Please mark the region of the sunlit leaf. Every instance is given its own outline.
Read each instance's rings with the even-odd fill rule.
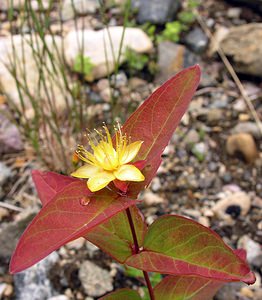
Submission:
[[[221,287],[225,284],[224,282],[212,280],[210,279],[192,276],[166,276],[154,289],[154,294],[157,300],[212,300],[217,291]]]
[[[121,263],[124,263],[125,260],[134,253],[134,243],[132,233],[128,221],[127,215],[125,211],[124,211],[117,214],[102,224],[96,227],[85,235],[85,238],[90,241],[96,245],[104,251],[109,254],[115,259]],[[143,242],[144,237],[147,228],[142,215],[137,207],[134,206],[130,208],[132,219],[135,227],[138,243],[140,247]]]
[[[91,229],[113,216],[120,211],[125,209],[130,206],[134,205],[135,201],[112,194],[108,189],[94,195],[88,190],[84,181],[78,181],[70,184],[56,194],[41,210],[24,232],[20,240],[12,257],[10,265],[10,273],[16,273],[34,264],[46,256],[50,253],[66,243],[84,235]],[[84,199],[88,205],[82,205]],[[90,201],[85,200],[90,199]]]
[[[172,136],[180,120],[184,114],[199,83],[200,77],[200,68],[196,65],[180,72],[165,83],[152,94],[130,117],[123,126],[123,131],[135,141],[142,140],[144,142],[138,154],[137,159],[140,160],[147,160],[148,166],[143,170],[143,174],[146,176],[146,180],[141,183],[130,183],[129,191],[135,195],[147,185],[150,183],[156,172],[161,162],[161,155]]]
[[[225,244],[221,238],[213,231],[192,220],[179,216],[169,215],[161,217],[154,222],[149,228],[145,238],[142,252],[127,259],[126,264],[143,270],[165,274],[176,275],[196,275],[223,281],[242,281],[248,283],[254,283],[255,279],[254,275],[250,270],[247,264],[243,259],[243,255],[235,252]]]
[[[142,299],[136,291],[129,289],[120,289],[105,296],[101,298],[98,299],[100,300],[142,300]]]

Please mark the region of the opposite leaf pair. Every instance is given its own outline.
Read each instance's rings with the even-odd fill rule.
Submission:
[[[82,236],[98,246],[120,262],[147,272],[156,272],[170,275],[162,280],[154,289],[154,299],[185,299],[178,296],[187,285],[187,292],[193,295],[187,299],[199,299],[205,295],[205,299],[210,299],[214,291],[225,282],[234,281],[243,281],[247,283],[253,283],[255,279],[253,273],[249,270],[242,251],[234,251],[224,244],[221,238],[211,230],[191,220],[178,216],[164,216],[155,221],[151,226],[147,227],[140,212],[135,206],[139,192],[151,182],[161,162],[161,155],[186,109],[199,83],[200,71],[197,65],[181,72],[163,85],[150,96],[131,116],[123,126],[122,131],[124,135],[132,137],[132,141],[144,141],[136,156],[136,160],[145,162],[141,168],[145,180],[138,182],[126,182],[121,180],[109,189],[104,188],[94,193],[87,188],[85,181],[49,172],[45,173],[34,171],[33,176],[43,207],[39,213],[28,227],[19,242],[11,261],[10,268],[11,273],[18,272],[32,265],[50,253],[66,243]],[[106,296],[102,299],[140,299],[137,293],[125,289]],[[130,229],[130,216],[133,220],[134,230]],[[134,234],[136,239],[139,249],[135,249]],[[118,296],[122,293],[126,294],[125,298]],[[116,148],[116,139],[112,142]],[[109,164],[116,162],[112,160]]]

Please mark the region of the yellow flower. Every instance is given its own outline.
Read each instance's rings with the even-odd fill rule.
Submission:
[[[76,152],[79,158],[85,162],[86,164],[75,171],[71,175],[78,178],[88,178],[87,184],[88,188],[93,192],[100,190],[107,186],[111,181],[118,180],[123,182],[130,181],[136,181],[134,182],[144,181],[145,178],[139,169],[130,163],[137,155],[143,142],[142,141],[138,141],[131,143],[127,136],[121,132],[121,127],[115,128],[115,148],[114,146],[108,128],[103,125],[104,132],[95,130],[100,137],[99,141],[95,139],[92,139],[90,135],[88,135],[88,141],[93,153],[87,150],[80,144]]]

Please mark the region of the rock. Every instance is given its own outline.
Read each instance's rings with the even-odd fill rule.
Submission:
[[[233,128],[231,132],[235,134],[238,133],[247,133],[251,134],[254,138],[259,139],[261,134],[259,128],[256,123],[252,122],[243,122],[239,123]]]
[[[262,289],[258,290],[257,289],[254,293],[254,297],[253,300],[261,300],[262,298]]]
[[[222,41],[220,45],[226,55],[232,58],[232,62],[235,69],[238,72],[245,74],[257,76],[262,76],[262,43],[254,43],[254,41],[258,41],[262,39],[262,23],[251,23],[249,24],[245,24],[240,26],[232,27],[226,36]]]
[[[29,209],[19,214],[19,218],[15,221],[8,223],[4,223],[1,225],[0,232],[0,258],[4,261],[8,261],[11,255],[15,248],[17,242],[23,232],[29,223],[37,213],[35,209]]]
[[[89,13],[92,14],[96,12],[99,7],[99,2],[96,0],[66,0],[63,2],[62,11],[62,20],[65,21],[75,18],[75,14],[84,15]]]
[[[0,283],[0,299],[2,299],[6,288],[7,286],[7,284],[5,283]]]
[[[4,115],[0,114],[0,152],[1,156],[3,154],[17,152],[22,150],[23,149],[23,145],[20,134],[16,126],[9,121]]]
[[[174,20],[175,15],[178,10],[180,6],[182,1],[180,0],[161,0],[163,1],[155,0],[138,0],[140,1],[136,1],[135,5],[138,9],[138,15],[137,19],[139,23],[145,23],[147,22],[155,24],[164,24],[173,20]]]
[[[38,263],[30,268],[22,272],[18,273],[14,275],[14,280],[16,299],[19,300],[23,300],[27,299],[34,300],[40,300],[47,299],[53,296],[55,292],[53,291],[52,284],[48,278],[48,273],[54,264],[58,261],[59,257],[57,253],[53,252],[43,260]]]
[[[225,114],[223,110],[219,108],[215,108],[208,110],[207,115],[207,120],[210,125],[217,125],[219,121],[223,120],[223,118]]]
[[[1,0],[0,3],[0,10],[5,10],[3,11],[10,9],[11,6],[9,5],[12,3],[12,6],[13,9],[18,10],[24,7],[26,2],[26,0],[12,0],[12,2],[10,1],[11,0]],[[33,10],[40,10],[40,8],[47,9],[49,6],[49,0],[41,0],[41,6],[39,6],[39,1],[35,0],[31,0],[31,3],[30,3]]]
[[[9,212],[6,208],[0,207],[0,221],[2,221],[2,219],[3,219],[8,216],[9,216]],[[1,166],[0,168],[1,170]]]
[[[215,297],[216,300],[234,300],[239,299],[237,296],[237,295],[241,289],[244,285],[245,284],[238,282],[234,282],[236,283],[229,283],[227,284],[218,291]]]
[[[79,278],[85,291],[89,296],[94,297],[98,297],[104,294],[113,290],[112,279],[109,272],[99,267],[93,263],[89,261],[84,261],[81,265],[79,272]]]
[[[201,28],[197,27],[196,27],[186,35],[185,40],[186,45],[194,52],[199,54],[205,51],[208,45],[208,39],[204,32],[203,32]]]
[[[220,46],[221,43],[224,38],[228,35],[229,29],[227,27],[221,26],[217,26],[214,35],[214,39],[210,44],[209,49],[208,51],[210,56],[214,55],[217,51]]]
[[[159,43],[158,48],[158,73],[156,76],[156,83],[161,84],[184,68],[194,65],[198,61],[196,55],[188,50],[182,45],[173,43],[169,41],[164,41]]]
[[[239,19],[242,12],[242,9],[239,7],[232,7],[228,9],[227,12],[227,17],[231,19]]]
[[[191,129],[185,136],[184,140],[185,144],[190,146],[199,142],[200,141],[200,137],[198,132],[194,129]]]
[[[249,236],[245,235],[243,236],[242,236],[238,242],[238,248],[242,248],[246,250],[247,254],[247,261],[252,265],[258,268],[260,268],[262,265],[262,249],[260,244],[252,240]]]
[[[226,144],[226,149],[228,154],[232,156],[238,153],[240,153],[248,163],[252,163],[255,161],[258,156],[258,151],[255,142],[251,134],[245,133],[237,133],[239,134],[234,134],[228,137]]]
[[[79,45],[78,40],[83,34],[84,44],[84,56],[89,58],[93,66],[90,77],[93,79],[101,78],[106,76],[109,70],[110,74],[114,69],[114,58],[118,56],[123,31],[123,27],[119,26],[109,27],[109,30],[113,46],[112,50],[107,29],[97,31],[89,30],[80,31],[71,30],[65,38],[65,56],[68,63],[73,68],[74,63],[81,50],[82,45]],[[124,63],[126,49],[129,48],[138,53],[143,53],[150,52],[153,48],[152,40],[139,28],[126,28],[122,50],[122,54],[120,57],[120,63]],[[107,60],[105,54],[105,53],[107,53]]]
[[[4,163],[0,162],[0,186],[4,185],[4,184],[12,174],[11,169],[7,167]]]
[[[167,202],[166,201],[166,200],[158,195],[149,191],[146,191],[143,196],[143,199],[146,205],[151,206],[151,205],[155,205],[163,203]]]
[[[212,208],[212,210],[219,219],[226,220],[234,219],[239,217],[239,215],[244,216],[246,216],[250,209],[251,205],[251,197],[246,193],[242,191],[234,193],[225,196],[217,202],[216,203]]]
[[[206,144],[204,142],[200,142],[200,143],[195,144],[192,149],[192,152],[197,158],[200,162],[204,160],[207,154],[208,149]]]
[[[59,295],[57,296],[53,296],[55,297],[48,298],[48,300],[71,300],[65,295]]]
[[[136,77],[131,77],[133,78],[130,78],[129,82],[129,86],[131,90],[136,90],[140,88],[142,88],[147,85],[147,82],[144,80],[140,78]]]
[[[38,51],[37,49],[38,45],[41,53],[43,52],[43,44],[39,37],[30,37],[30,35],[13,35],[13,39],[16,57],[16,65],[21,65],[21,68],[16,68],[16,75],[20,80],[22,86],[25,87],[24,74],[26,74],[28,91],[34,99],[41,99],[41,110],[44,106],[47,114],[50,114],[50,109],[48,105],[46,105],[48,100],[47,94],[43,86],[43,81],[39,78],[42,76],[37,63],[36,62],[40,58],[34,58],[33,51],[30,45],[31,43],[31,38],[38,41],[34,43],[34,51]],[[49,59],[47,54],[42,58],[46,66],[43,70],[44,78],[45,76],[47,90],[53,89],[50,96],[55,103],[56,109],[61,115],[66,109],[66,97],[69,103],[71,102],[71,98],[66,89],[62,76],[55,76],[55,81],[48,73],[46,69],[53,70],[51,63],[58,64],[57,61],[56,51],[53,42],[53,38],[56,43],[58,51],[61,51],[62,43],[61,37],[47,35],[45,38],[46,43],[53,55],[52,61]],[[22,106],[15,80],[14,80],[7,67],[12,68],[12,63],[9,62],[13,54],[11,37],[0,37],[0,84],[4,93],[6,93],[14,105],[18,107],[22,113]],[[29,120],[34,117],[35,112],[27,93],[21,88],[21,92],[25,108],[25,114]],[[23,47],[24,48],[25,57],[22,52]],[[41,83],[41,87],[39,87],[39,79]],[[51,97],[55,94],[54,99]],[[24,65],[23,62],[23,55],[24,57]],[[7,66],[4,64],[8,62]]]

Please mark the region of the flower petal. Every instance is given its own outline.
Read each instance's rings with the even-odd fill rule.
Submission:
[[[96,173],[96,175],[92,177],[88,180],[87,185],[91,192],[95,192],[102,189],[115,179],[115,177],[113,173],[112,172],[102,171],[98,173]]]
[[[75,172],[71,173],[71,176],[79,178],[89,178],[95,175],[101,171],[101,168],[91,165],[86,164],[86,165],[83,166],[77,169]]]
[[[118,168],[114,173],[115,177],[119,180],[124,181],[144,181],[145,177],[144,176],[139,169],[132,165],[130,165],[126,164],[128,165],[123,165]]]
[[[125,164],[133,160],[136,156],[140,149],[143,142],[141,141],[137,141],[132,143],[126,147],[124,152],[121,155],[120,160],[120,164]]]

